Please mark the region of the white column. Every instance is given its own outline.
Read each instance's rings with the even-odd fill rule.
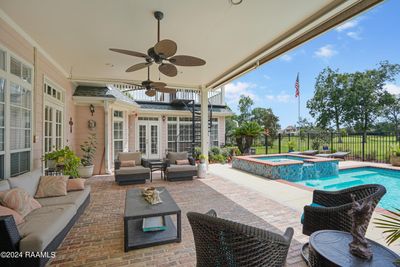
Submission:
[[[110,122],[109,113],[109,103],[108,101],[104,101],[104,119],[105,117],[104,128],[105,132],[104,133],[104,138],[105,154],[104,152],[105,157],[104,159],[105,169],[106,173],[111,173],[110,166],[109,147],[110,149],[109,136],[109,120]]]
[[[209,133],[208,128],[209,120],[208,122],[209,117],[208,110],[208,89],[206,88],[202,88],[201,91],[201,142],[201,153],[207,156],[208,156],[209,142]]]

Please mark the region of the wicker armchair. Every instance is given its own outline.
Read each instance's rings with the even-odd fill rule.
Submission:
[[[352,220],[348,212],[352,206],[351,194],[355,195],[357,201],[361,201],[369,197],[371,197],[373,201],[373,208],[369,218],[370,219],[373,211],[382,197],[387,192],[384,186],[377,184],[369,184],[367,185],[357,186],[338,191],[330,191],[314,190],[313,195],[313,203],[323,206],[324,207],[308,206],[304,206],[304,211],[303,234],[310,235],[314,232],[320,230],[338,230],[348,232],[351,230]],[[364,229],[364,235],[365,233],[367,229]]]
[[[281,235],[257,228],[219,218],[218,219],[215,210],[210,210],[207,214],[202,214],[188,211],[187,216],[192,228],[196,248],[197,266],[207,267],[208,266],[283,266],[285,262],[292,237],[294,232],[292,228],[287,228],[285,234]]]
[[[367,184],[353,187],[337,191],[330,191],[314,190],[313,195],[313,204],[310,206],[305,206],[302,220],[303,226],[303,234],[310,236],[313,233],[320,230],[335,230],[351,232],[352,220],[348,212],[352,207],[352,201],[351,194],[354,194],[357,201],[362,201],[369,197],[373,200],[372,209],[368,219],[369,221],[376,206],[382,197],[386,193],[386,189],[384,186],[377,184]],[[307,252],[309,243],[303,245],[301,254],[304,260],[308,262]],[[363,229],[363,234],[365,235],[367,228]]]

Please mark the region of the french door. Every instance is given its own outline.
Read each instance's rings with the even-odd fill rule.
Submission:
[[[138,125],[137,140],[137,145],[138,149],[142,152],[144,158],[151,159],[160,159],[159,128],[159,121],[139,121]]]
[[[44,115],[44,153],[46,153],[59,149],[63,147],[63,108],[56,105],[49,104],[45,104]]]

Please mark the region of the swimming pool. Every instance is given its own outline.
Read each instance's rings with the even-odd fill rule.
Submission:
[[[317,179],[312,179],[295,182],[297,184],[318,189],[334,191],[343,189],[358,185],[369,184],[380,184],[386,187],[387,192],[383,198],[380,201],[378,205],[384,209],[393,210],[396,208],[400,208],[400,171],[379,168],[365,167],[363,168],[357,168],[344,170],[340,170],[338,175],[325,177]]]
[[[289,156],[270,156],[266,157],[258,157],[257,159],[259,160],[273,162],[282,162],[295,160],[299,161],[303,161],[308,158],[303,157]]]

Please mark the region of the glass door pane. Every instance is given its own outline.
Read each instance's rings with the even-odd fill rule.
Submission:
[[[151,154],[154,155],[158,155],[158,125],[151,125],[151,138],[150,136],[151,144]]]
[[[147,156],[146,143],[147,128],[146,125],[142,124],[143,125],[139,125],[139,150],[145,155],[143,156]]]

